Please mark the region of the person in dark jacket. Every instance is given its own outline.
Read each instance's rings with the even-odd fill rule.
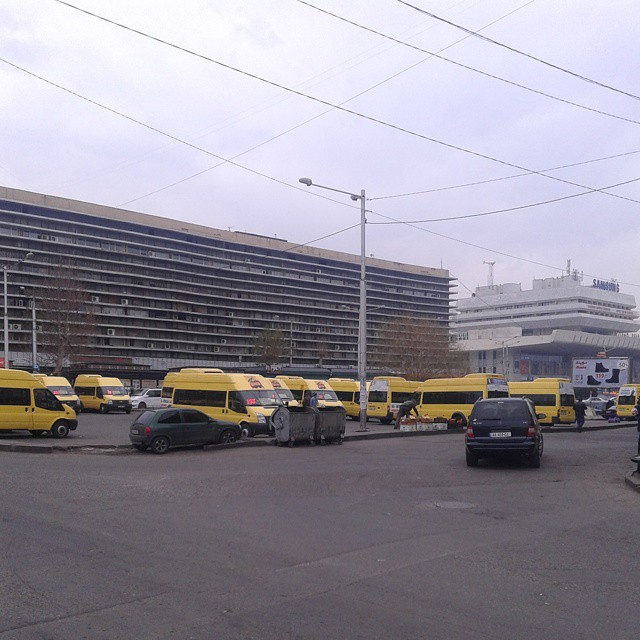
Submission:
[[[638,455],[640,455],[640,398],[633,409],[633,412],[637,419],[638,443]]]
[[[414,399],[410,399],[401,404],[400,404],[397,415],[395,424],[394,429],[399,429],[402,418],[410,415],[411,411],[415,412],[416,417],[420,417],[417,408],[417,401]]]
[[[577,428],[578,432],[582,432],[583,427],[585,420],[586,408],[587,410],[586,404],[582,400],[578,400],[574,405],[574,409],[576,418]]]

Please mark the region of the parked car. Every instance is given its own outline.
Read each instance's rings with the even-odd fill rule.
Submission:
[[[157,409],[161,408],[161,388],[156,389],[146,388],[140,390],[134,391],[130,398],[132,407],[134,409]]]
[[[593,410],[596,416],[601,416],[604,414],[607,404],[608,400],[605,398],[597,396],[593,396],[595,397],[590,397],[582,401]]]
[[[222,421],[211,418],[199,410],[182,408],[167,408],[156,410],[146,410],[138,415],[130,427],[129,437],[134,447],[140,451],[144,451],[148,448],[155,454],[164,454],[172,447],[190,446],[194,445],[227,444],[235,442],[240,438],[241,432],[239,425],[230,422]]]
[[[466,461],[468,466],[475,467],[481,457],[516,455],[524,457],[531,468],[539,468],[543,450],[543,436],[538,420],[547,417],[543,414],[536,414],[534,404],[527,398],[517,398],[497,398],[478,400],[471,411],[465,438]]]

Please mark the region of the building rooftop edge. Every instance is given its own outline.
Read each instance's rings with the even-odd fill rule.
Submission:
[[[295,243],[245,232],[227,231],[193,223],[160,216],[66,198],[18,189],[0,186],[0,198],[22,204],[35,205],[103,218],[135,223],[148,226],[154,226],[168,230],[220,239],[230,242],[306,255],[310,257],[323,258],[352,263],[359,263],[360,255],[300,245]],[[376,258],[366,257],[366,265],[381,268],[441,278],[453,281],[448,270],[409,264]]]

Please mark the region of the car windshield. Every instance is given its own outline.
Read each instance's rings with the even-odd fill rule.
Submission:
[[[101,388],[105,396],[118,395],[118,396],[123,395],[127,395],[126,389],[122,386],[106,386]]]
[[[63,395],[75,395],[75,392],[71,386],[51,386],[53,387],[48,387],[52,393],[56,396]]]
[[[274,390],[266,389],[259,389],[261,390],[243,391],[239,392],[239,394],[246,406],[266,406],[281,405],[282,403],[279,396]]]
[[[475,405],[472,412],[471,417],[472,422],[476,424],[483,423],[499,424],[504,423],[528,423],[532,420],[525,402],[482,402]]]
[[[316,396],[319,401],[338,401],[338,397],[334,391],[318,390],[314,392]]]

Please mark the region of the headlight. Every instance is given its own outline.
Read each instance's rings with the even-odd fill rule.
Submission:
[[[266,423],[266,419],[264,415],[260,414],[258,414],[257,417],[258,423]]]
[[[113,401],[110,397],[108,400],[107,398],[107,403],[109,404],[113,403]]]

